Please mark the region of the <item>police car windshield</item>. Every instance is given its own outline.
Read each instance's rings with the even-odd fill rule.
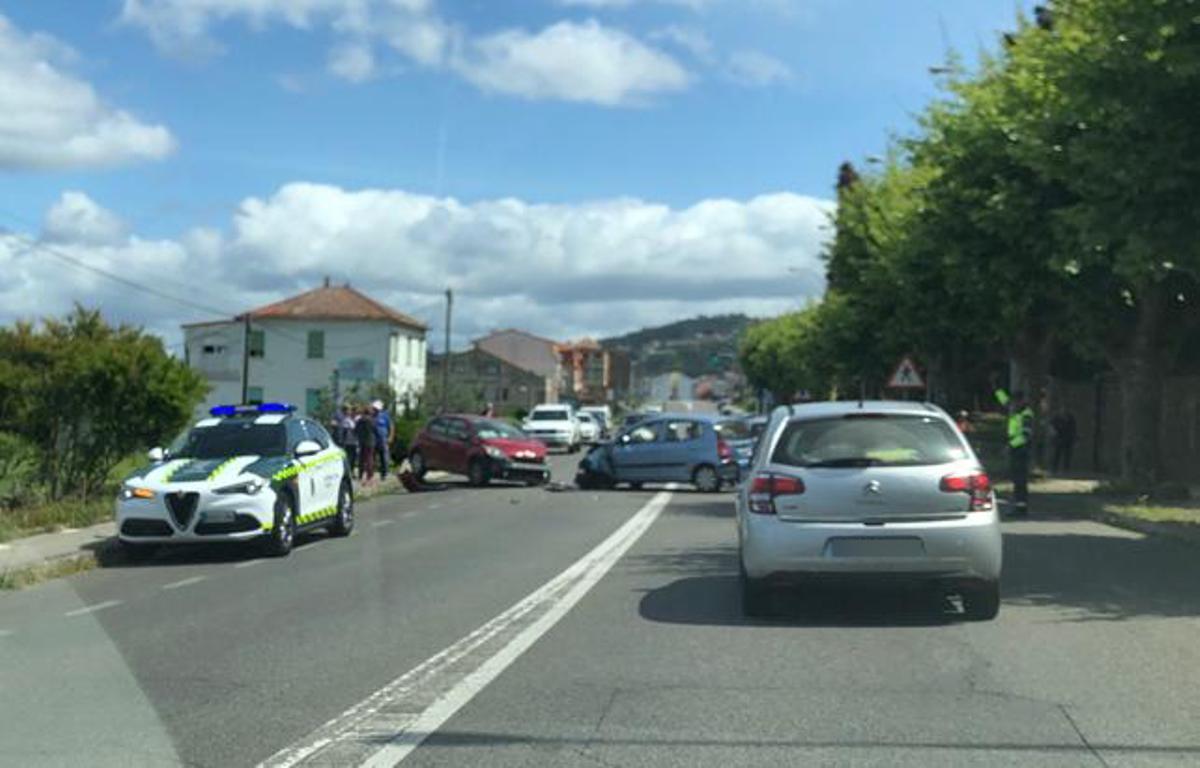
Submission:
[[[210,427],[197,427],[191,430],[177,457],[201,459],[222,458],[240,455],[281,455],[286,453],[287,440],[285,427],[281,424],[257,424],[250,420],[231,419]]]

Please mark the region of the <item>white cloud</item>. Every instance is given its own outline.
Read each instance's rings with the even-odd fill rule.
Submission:
[[[696,58],[706,61],[711,59],[714,47],[710,39],[704,31],[696,27],[677,25],[670,25],[651,33],[651,39],[666,41],[686,51]]]
[[[166,127],[142,122],[127,112],[113,107],[101,100],[90,84],[65,72],[62,65],[73,54],[64,46],[49,36],[23,33],[0,15],[0,169],[76,169],[114,166],[142,160],[159,159],[173,151],[174,140]]]
[[[613,106],[640,102],[652,95],[686,89],[690,77],[680,64],[667,54],[646,45],[627,33],[603,26],[592,20],[583,23],[559,22],[536,33],[519,30],[508,30],[474,40],[454,66],[464,77],[481,89],[533,99],[557,99]]]
[[[128,236],[127,226],[119,217],[96,203],[83,192],[67,191],[62,194],[59,199],[47,212],[42,227],[42,236],[46,241],[92,245],[111,245],[119,243]]]
[[[793,76],[791,69],[782,61],[760,52],[747,50],[736,52],[730,55],[727,70],[730,77],[736,82],[750,86],[766,86],[790,81]]]
[[[788,193],[766,194],[746,200],[708,199],[682,209],[631,198],[549,205],[507,198],[470,203],[394,190],[349,190],[327,185],[293,182],[266,198],[248,198],[239,206],[225,234],[202,228],[172,240],[145,240],[110,227],[98,240],[95,226],[59,227],[52,248],[199,303],[239,311],[318,284],[325,275],[352,282],[380,300],[439,325],[441,293],[448,284],[456,289],[456,332],[461,340],[502,325],[518,325],[555,338],[614,333],[702,313],[742,311],[761,316],[799,305],[823,291],[823,264],[819,255],[833,203]],[[66,311],[74,300],[98,306],[122,319],[139,321],[175,339],[178,322],[207,318],[202,313],[148,296],[131,297],[130,290],[64,264],[13,235],[0,236],[0,321]],[[90,221],[119,220],[82,196],[55,209],[87,209]]]
[[[359,42],[340,45],[332,50],[329,57],[328,66],[331,73],[345,80],[356,83],[364,82],[372,77],[375,71],[375,65],[374,56],[369,45]]]

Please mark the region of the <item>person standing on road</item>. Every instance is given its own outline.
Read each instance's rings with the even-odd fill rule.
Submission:
[[[355,419],[351,407],[342,406],[335,417],[337,428],[335,434],[339,444],[346,453],[352,477],[356,476],[358,465],[358,440],[355,428]]]
[[[1072,413],[1064,408],[1059,411],[1052,421],[1053,437],[1053,446],[1052,467],[1053,471],[1069,471],[1072,459],[1073,449],[1076,438],[1077,430],[1076,421]]]
[[[359,478],[365,484],[369,484],[374,476],[377,433],[377,425],[370,409],[364,407],[359,410],[359,415],[355,425],[355,430],[359,447]]]
[[[387,477],[390,460],[390,447],[395,435],[393,422],[380,399],[372,402],[372,413],[376,426],[376,450],[378,461],[377,466],[380,477]]]
[[[1010,472],[1014,486],[1012,515],[1017,516],[1028,516],[1028,486],[1030,463],[1030,447],[1032,440],[1034,412],[1024,394],[1018,390],[1011,396],[1002,388],[998,388],[994,394],[1000,405],[1010,408],[1006,424],[1006,436],[1010,460]]]

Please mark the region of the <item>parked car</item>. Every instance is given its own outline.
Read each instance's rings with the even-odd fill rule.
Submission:
[[[593,405],[583,407],[581,411],[592,415],[596,420],[600,429],[600,439],[607,439],[613,428],[613,415],[611,407],[607,405]]]
[[[818,403],[778,408],[772,415],[746,481],[736,497],[743,609],[752,616],[769,609],[771,588],[815,576],[848,576],[929,581],[962,596],[966,617],[979,620],[993,619],[999,611],[1002,543],[994,492],[979,460],[950,417],[936,406],[915,403],[858,401]]]
[[[593,444],[599,442],[601,438],[601,433],[600,426],[595,416],[589,412],[581,411],[576,414],[580,435],[581,442],[585,444]]]
[[[753,454],[755,441],[745,420],[740,418],[722,418],[714,422],[714,426],[719,436],[723,438],[733,450],[739,468],[743,474],[749,469]]]
[[[734,484],[738,481],[739,470],[731,447],[717,433],[712,419],[695,415],[668,415],[649,418],[623,431],[614,441],[593,447],[580,463],[575,481],[581,488],[611,488],[619,484],[626,484],[635,489],[646,483],[678,482],[691,484],[704,492],[716,492],[724,484]]]
[[[535,406],[523,423],[523,429],[530,436],[539,439],[549,447],[561,447],[572,453],[577,450],[582,442],[579,425],[571,406],[560,404],[543,404]]]
[[[550,470],[546,463],[546,446],[510,424],[499,420],[473,415],[446,415],[433,418],[416,436],[408,459],[412,473],[419,479],[432,469],[466,476],[472,485],[483,486],[495,479],[521,482],[531,485],[547,483],[550,478]]]

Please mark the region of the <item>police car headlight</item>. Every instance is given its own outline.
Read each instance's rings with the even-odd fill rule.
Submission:
[[[141,499],[148,500],[155,498],[155,493],[150,489],[134,486],[123,486],[120,492],[120,497],[122,500]]]
[[[265,480],[261,478],[254,478],[254,479],[216,489],[212,493],[223,495],[237,494],[250,495],[255,495],[265,488],[267,484]]]
[[[488,445],[483,447],[487,455],[492,458],[502,460],[507,458],[507,456],[503,450],[497,447]]]

